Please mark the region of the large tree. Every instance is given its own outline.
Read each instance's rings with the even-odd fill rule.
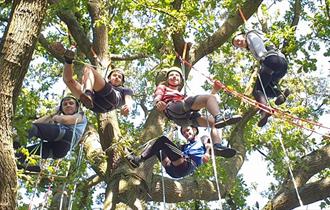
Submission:
[[[287,103],[282,108],[302,118],[309,118],[317,121],[329,108],[327,80],[310,72],[319,71],[317,64],[318,60],[313,53],[320,50],[326,52],[324,56],[329,55],[328,41],[329,31],[329,2],[288,1],[288,11],[281,11],[284,16],[268,13],[279,2],[255,0],[243,1],[183,1],[179,0],[165,1],[128,0],[116,1],[72,1],[48,0],[50,5],[35,57],[47,58],[44,62],[32,67],[24,82],[24,88],[17,87],[17,91],[22,90],[17,105],[15,127],[21,134],[35,113],[31,108],[41,105],[37,97],[47,98],[51,88],[60,77],[63,59],[51,46],[52,42],[59,41],[67,46],[76,45],[77,55],[75,66],[78,76],[84,62],[96,66],[104,75],[112,65],[124,67],[128,85],[135,88],[136,111],[129,118],[142,120],[138,126],[128,119],[117,116],[116,112],[89,117],[91,125],[83,139],[85,159],[94,174],[86,173],[84,166],[78,175],[87,179],[80,179],[75,172],[72,182],[78,181],[78,190],[75,196],[75,206],[91,208],[91,193],[97,188],[95,184],[101,183],[105,190],[102,199],[104,209],[113,209],[124,207],[136,209],[145,208],[147,201],[162,202],[162,190],[159,169],[155,168],[156,159],[152,159],[136,170],[131,170],[123,159],[121,151],[128,147],[137,153],[141,149],[141,145],[171,129],[164,116],[155,110],[151,104],[151,96],[156,84],[165,78],[161,70],[168,65],[179,65],[179,60],[175,55],[182,55],[187,45],[187,53],[183,58],[191,64],[186,67],[185,78],[203,76],[198,69],[189,68],[203,58],[207,58],[211,74],[236,90],[248,94],[252,82],[248,82],[250,74],[258,68],[258,64],[245,52],[235,52],[230,44],[233,33],[246,27],[257,28],[264,31],[268,36],[286,55],[290,63],[289,75],[284,84],[294,90]],[[229,160],[216,160],[221,167],[218,172],[221,183],[221,196],[226,200],[225,204],[233,209],[246,208],[245,198],[249,193],[239,172],[248,154],[256,150],[268,152],[265,161],[269,161],[269,172],[278,180],[267,194],[269,202],[264,209],[288,209],[300,206],[285,159],[289,158],[299,193],[304,204],[325,200],[330,196],[329,178],[330,150],[328,137],[316,138],[301,128],[281,119],[274,119],[262,130],[256,127],[255,108],[242,103],[238,98],[221,93],[222,107],[242,112],[243,120],[229,130],[224,130],[224,135],[231,146],[238,150],[238,154]],[[179,180],[165,178],[166,198],[167,203],[176,203],[195,200],[193,205],[203,207],[209,201],[213,201],[218,199],[212,170],[210,164],[201,168],[195,175]],[[303,34],[296,31],[303,23],[311,29]],[[59,195],[54,192],[52,206],[60,202]],[[53,185],[59,187],[63,184],[63,180],[56,180]],[[284,142],[288,156],[281,148],[280,139]],[[2,156],[13,162],[12,154]],[[4,130],[8,133],[13,129],[5,125]],[[38,81],[43,81],[43,85],[35,86]],[[2,138],[9,144],[9,138]],[[30,189],[29,182],[24,187]],[[192,205],[190,202],[179,205]],[[11,169],[15,173],[13,163]]]
[[[29,0],[14,0],[12,4],[10,15],[10,19],[8,20],[6,29],[3,33],[0,46],[1,53],[0,58],[0,63],[1,67],[0,72],[1,76],[0,85],[1,90],[0,97],[0,119],[1,123],[0,134],[0,203],[1,209],[15,209],[16,204],[17,184],[16,168],[14,156],[14,151],[12,145],[13,131],[12,122],[14,115],[14,110],[18,95],[22,86],[22,83],[32,57],[38,38],[46,11],[47,2],[40,0],[33,1]],[[6,15],[5,8],[2,14]]]

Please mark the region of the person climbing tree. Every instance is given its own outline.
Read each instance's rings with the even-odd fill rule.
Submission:
[[[70,50],[65,50],[64,46],[60,43],[57,42],[52,45],[52,48],[64,56],[65,63],[63,75],[63,79],[65,83],[75,97],[80,99],[84,106],[89,109],[97,113],[103,113],[111,111],[118,108],[121,108],[121,114],[127,117],[132,109],[132,99],[133,91],[132,89],[123,87],[125,80],[125,76],[123,70],[119,68],[115,68],[107,75],[108,83],[97,70],[92,67],[88,65],[84,66],[83,84],[81,84],[73,78],[73,68],[74,52]]]
[[[166,171],[170,176],[174,178],[178,178],[186,176],[194,172],[196,168],[203,164],[208,162],[210,158],[211,150],[211,146],[208,136],[203,136],[200,140],[197,136],[199,132],[198,128],[193,126],[187,126],[180,129],[181,133],[189,143],[183,145],[179,148],[170,140],[166,137],[162,136],[159,138],[151,145],[144,150],[140,156],[133,155],[131,154],[126,157],[132,167],[135,168],[139,167],[142,162],[156,155],[161,162],[164,167]],[[218,155],[228,158],[233,157],[237,152],[233,149],[222,147],[223,148],[221,153],[218,153]]]
[[[232,44],[237,47],[249,50],[252,54],[254,58],[258,60],[261,64],[259,71],[259,75],[253,90],[253,95],[256,101],[264,105],[267,105],[267,101],[266,97],[271,98],[277,97],[275,101],[275,105],[279,105],[283,104],[290,93],[291,92],[287,89],[283,92],[281,92],[278,82],[279,83],[280,79],[284,77],[287,72],[288,66],[287,60],[283,54],[275,48],[271,43],[269,46],[267,41],[264,41],[264,37],[262,33],[256,30],[252,30],[245,33],[241,33],[235,36],[232,40]],[[270,114],[265,111],[261,110],[260,111],[261,118],[257,125],[260,127],[264,126],[267,122]]]
[[[84,114],[85,113],[79,111],[79,103],[77,99],[72,96],[66,96],[61,100],[59,109],[56,113],[39,118],[32,123],[32,128],[28,132],[28,139],[37,138],[41,139],[41,144],[35,144],[27,147],[29,154],[34,154],[38,155],[42,152],[41,157],[44,159],[50,158],[57,159],[65,157],[68,152],[76,145],[84,132],[87,124],[87,119]],[[26,163],[27,154],[21,151],[15,155],[18,159],[18,168],[24,168],[30,171],[40,171],[40,166],[35,166],[27,164]],[[14,146],[16,150],[20,145],[16,143]]]
[[[231,125],[240,121],[242,117],[239,115],[224,114],[220,112],[216,98],[214,95],[220,90],[220,86],[217,85],[217,81],[214,82],[213,88],[210,94],[191,96],[187,97],[180,92],[184,84],[183,83],[184,79],[180,68],[176,67],[171,67],[167,72],[167,81],[164,82],[158,85],[155,91],[154,98],[154,103],[157,110],[161,112],[164,112],[167,118],[173,121],[180,126],[211,127],[210,137],[217,142],[221,141],[218,133],[217,128],[221,128],[227,125]],[[205,107],[212,116],[207,118],[201,115],[198,111]],[[216,148],[219,145],[215,145]]]

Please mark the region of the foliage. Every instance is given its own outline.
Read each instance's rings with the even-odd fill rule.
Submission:
[[[147,57],[132,61],[113,61],[114,65],[125,69],[127,81],[125,85],[134,89],[135,108],[129,118],[119,117],[120,128],[124,141],[124,145],[133,148],[133,152],[139,152],[141,133],[152,106],[152,96],[155,85],[155,77],[161,68],[174,62],[175,56],[171,34],[180,32],[184,39],[193,43],[193,47],[215,33],[227,17],[237,12],[238,7],[243,5],[243,0],[219,1],[212,0],[192,1],[183,1],[180,10],[173,9],[173,1],[166,0],[156,1],[138,0],[104,1],[102,17],[92,25],[88,11],[87,0],[66,1],[60,0],[60,4],[50,5],[42,33],[49,43],[58,41],[68,47],[76,43],[68,32],[68,27],[56,16],[58,12],[71,11],[91,41],[94,37],[91,28],[102,25],[108,27],[108,43],[111,54],[127,56],[142,53]],[[266,1],[262,6],[262,15],[269,19],[267,27],[266,35],[277,47],[285,52],[289,62],[289,71],[281,85],[290,89],[292,93],[285,104],[280,106],[282,110],[302,118],[317,121],[323,116],[329,113],[329,80],[323,74],[328,74],[322,63],[327,62],[330,54],[329,41],[330,28],[328,7],[322,3],[315,4],[311,1],[303,0],[302,5],[301,22],[296,26],[290,25],[294,15],[294,1],[287,1],[290,9],[285,9],[284,14],[272,18],[270,10],[284,1]],[[249,154],[257,150],[265,151],[268,165],[268,174],[277,179],[263,196],[270,198],[275,194],[279,184],[287,174],[287,158],[293,166],[299,163],[299,158],[304,156],[325,144],[317,136],[283,120],[272,118],[270,123],[262,129],[255,127],[260,116],[254,116],[248,123],[244,130],[244,146]],[[62,94],[55,85],[60,84],[63,66],[38,43],[31,65],[23,83],[23,87],[18,100],[13,123],[20,143],[24,145],[27,143],[26,134],[33,120],[40,116],[52,113]],[[226,43],[205,58],[209,73],[212,78],[220,80],[229,87],[241,93],[251,96],[248,87],[255,78],[251,78],[251,74],[259,65],[247,51],[233,49],[229,38]],[[226,208],[234,206],[238,209],[255,209],[246,203],[250,188],[241,174],[236,179],[226,203]],[[79,207],[80,201],[86,201],[88,210],[96,203],[101,204],[105,199],[99,188],[106,188],[103,183],[90,189],[88,197],[78,190],[75,197],[74,208]],[[219,107],[233,113],[244,113],[250,108],[238,99],[228,94],[220,93],[221,103]],[[75,178],[68,179],[68,189],[73,189],[72,183],[81,183],[93,173],[87,163],[83,161],[81,168],[75,171]],[[175,207],[179,209],[206,209],[210,208],[206,201],[179,202]],[[215,180],[211,164],[205,164],[193,175],[199,179]],[[27,190],[26,194],[31,196],[37,181],[35,176],[20,180],[21,187]],[[3,31],[10,12],[9,5],[1,3],[0,11],[0,30]],[[49,171],[56,174],[65,173],[65,166],[69,163],[68,159],[58,171],[50,163]],[[190,76],[206,79],[201,69],[191,69]],[[227,172],[220,167],[218,177],[224,184],[229,178]],[[258,19],[254,15],[247,24],[258,29],[262,28]],[[87,112],[90,124],[97,126],[97,119],[92,113]],[[207,93],[211,88],[211,83],[191,84],[203,87]],[[38,194],[44,193],[50,182],[37,187]],[[232,129],[225,129],[223,138],[228,139],[232,133]],[[329,170],[324,170],[316,176],[323,177],[329,176]],[[329,198],[320,203],[323,209],[329,206]],[[85,56],[78,51],[79,61],[88,62]],[[97,202],[93,202],[92,193],[98,194]],[[217,165],[222,165],[225,161],[217,159]],[[53,182],[54,186],[61,186],[62,182]],[[82,75],[77,67],[77,79]],[[280,140],[283,140],[286,151],[283,150]],[[20,194],[18,199],[22,202],[24,196]],[[157,164],[155,172],[160,172]],[[21,203],[19,208],[22,209],[25,204]],[[142,105],[146,107],[146,111],[142,109]],[[309,124],[305,126],[313,130]],[[72,164],[76,157],[72,157]]]

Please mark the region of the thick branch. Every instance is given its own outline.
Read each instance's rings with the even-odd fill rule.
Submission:
[[[93,39],[93,43],[94,49],[96,53],[101,59],[102,60],[106,60],[106,63],[109,63],[108,46],[108,28],[106,24],[102,19],[108,19],[106,16],[106,11],[102,6],[102,1],[96,0],[89,0],[88,3],[88,8],[90,16],[92,21]],[[104,17],[106,18],[101,18]]]
[[[129,61],[139,59],[148,58],[149,56],[143,53],[139,53],[135,55],[125,55],[111,54],[111,59],[114,61]]]
[[[328,176],[327,178],[308,184],[303,187],[299,188],[299,194],[301,198],[304,205],[306,205],[326,198],[330,196],[330,179]],[[289,189],[291,190],[286,190],[286,191],[277,196],[266,205],[263,209],[264,210],[283,210],[292,209],[299,206],[300,205],[294,188]]]
[[[298,187],[302,186],[313,176],[322,170],[330,167],[330,145],[327,145],[315,151],[300,159],[298,163],[296,165],[295,163],[296,167],[293,171],[295,181]],[[293,184],[289,174],[288,175],[281,188],[277,194],[280,194],[288,189],[292,188]]]
[[[96,64],[96,60],[93,56],[93,54],[91,50],[92,48],[92,44],[88,38],[87,34],[85,33],[83,28],[81,27],[74,14],[72,11],[62,9],[57,11],[57,15],[68,27],[70,32],[77,44],[79,48],[87,57],[92,63],[92,64]],[[56,0],[47,0],[52,4],[56,4],[60,1]]]
[[[217,49],[228,40],[231,35],[237,30],[239,26],[243,24],[244,22],[239,14],[238,10],[233,16],[228,17],[228,18],[223,24],[214,34],[203,41],[197,46],[194,49],[191,53],[191,63],[193,64],[197,63],[200,59],[216,50]],[[241,8],[242,11],[246,19],[250,18],[256,11],[261,3],[262,3],[262,0],[250,0],[245,2],[245,3]]]

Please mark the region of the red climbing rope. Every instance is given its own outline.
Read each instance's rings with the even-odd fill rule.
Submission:
[[[262,104],[254,100],[243,94],[236,91],[235,90],[228,87],[219,81],[218,80],[216,81],[209,76],[201,72],[194,67],[188,61],[184,60],[177,54],[177,55],[181,62],[188,66],[192,69],[198,72],[203,76],[213,83],[217,83],[218,87],[222,89],[226,92],[234,96],[239,98],[244,102],[246,102],[251,105],[276,117],[286,121],[301,128],[308,130],[320,135],[330,138],[330,135],[321,133],[316,131],[315,129],[309,128],[299,123],[305,123],[312,124],[310,125],[321,127],[330,130],[330,127],[328,127],[320,123],[307,119],[303,119],[293,115],[285,111]]]

